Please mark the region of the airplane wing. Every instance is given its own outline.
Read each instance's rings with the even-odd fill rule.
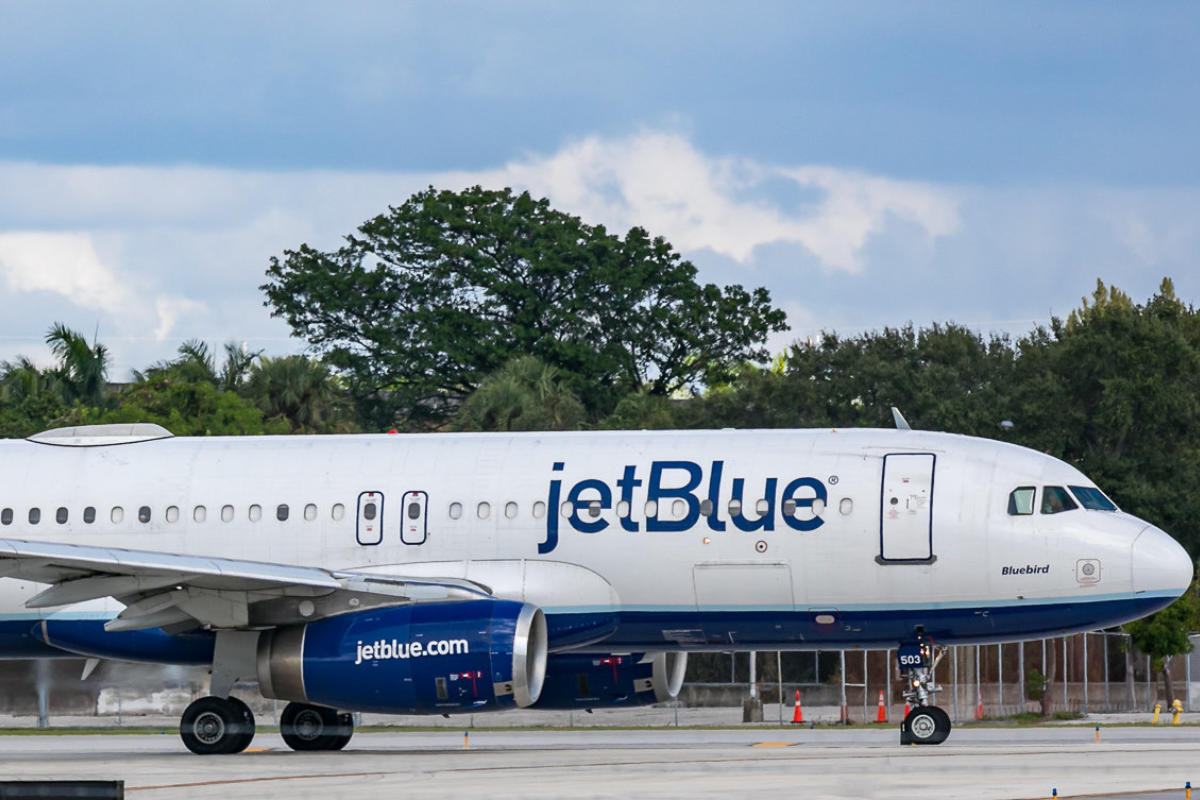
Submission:
[[[391,576],[219,558],[68,544],[0,539],[0,577],[15,577],[52,585],[26,603],[29,608],[48,608],[113,597],[127,607],[104,627],[112,632],[160,627],[172,632],[200,627],[229,629],[267,627],[307,621],[347,611],[414,602],[478,599],[492,596],[489,587],[464,579]]]

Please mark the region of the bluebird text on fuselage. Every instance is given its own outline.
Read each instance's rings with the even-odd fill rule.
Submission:
[[[747,491],[745,478],[736,477],[730,482],[728,499],[721,496],[725,462],[715,460],[706,468],[690,460],[652,461],[647,470],[639,475],[639,465],[626,465],[616,479],[585,478],[572,483],[562,480],[566,462],[554,462],[548,491],[546,540],[538,544],[538,552],[543,555],[557,549],[561,523],[581,533],[594,534],[609,529],[610,521],[592,511],[612,509],[619,504],[624,509],[616,521],[626,532],[685,532],[693,529],[703,520],[709,530],[719,532],[727,530],[727,519],[735,529],[746,532],[775,530],[777,508],[794,502],[797,513],[780,515],[786,526],[797,531],[813,531],[824,523],[819,513],[801,517],[799,512],[804,509],[812,511],[815,501],[827,502],[827,489],[823,482],[813,477],[798,477],[785,482],[775,477],[765,478],[760,492],[757,483]],[[675,501],[683,501],[686,510],[681,518],[664,519],[653,513],[646,516],[644,523],[633,518],[632,508],[653,502],[660,511]],[[744,512],[754,513],[756,502],[762,498],[766,503],[766,512],[748,519]],[[724,504],[731,500],[737,500],[742,511],[731,514]]]

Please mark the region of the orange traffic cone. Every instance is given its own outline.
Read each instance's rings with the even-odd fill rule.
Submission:
[[[904,716],[906,720],[911,710],[911,708],[908,700],[906,699],[904,710]]]
[[[803,723],[803,717],[801,705],[800,692],[798,689],[796,693],[794,712],[792,723],[795,724]]]
[[[876,723],[888,723],[887,710],[885,703],[884,692],[880,690],[879,695]]]
[[[981,691],[977,688],[977,699],[976,720],[982,720],[984,715],[982,698]]]

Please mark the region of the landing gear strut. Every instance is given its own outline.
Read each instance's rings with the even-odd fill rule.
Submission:
[[[286,744],[292,749],[298,751],[334,751],[343,749],[349,742],[353,734],[353,718],[351,714],[345,713],[340,714],[332,708],[292,702],[285,707],[280,719],[280,732]]]
[[[901,745],[916,744],[939,744],[945,741],[951,730],[952,724],[948,714],[939,707],[931,705],[932,696],[943,688],[936,684],[933,677],[935,668],[945,654],[945,649],[924,643],[921,647],[924,665],[912,668],[908,675],[908,687],[903,695],[912,707],[902,723],[900,730]],[[932,649],[933,655],[932,663],[927,659]]]
[[[232,754],[241,752],[249,746],[255,735],[255,721],[252,713],[245,703],[233,697],[223,698],[210,696],[198,699],[189,705],[182,716],[180,726],[180,735],[186,747],[194,753],[204,755]]]

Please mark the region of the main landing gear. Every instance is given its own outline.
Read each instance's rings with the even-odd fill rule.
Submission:
[[[922,645],[923,657],[932,649],[937,651],[930,665],[928,658],[922,658],[922,666],[912,668],[909,673],[907,690],[903,693],[912,708],[901,724],[900,731],[900,741],[902,745],[916,744],[933,745],[943,743],[950,734],[952,724],[948,714],[939,707],[931,705],[932,696],[943,688],[935,684],[933,677],[934,670],[946,651],[942,648],[932,648],[928,645]]]
[[[255,735],[255,721],[252,713],[245,703],[234,697],[223,698],[210,696],[198,699],[189,705],[181,718],[180,735],[186,747],[194,753],[202,755],[212,755],[240,753],[248,747]],[[341,750],[348,744],[353,734],[353,718],[351,714],[338,712],[329,708],[299,703],[288,703],[280,718],[280,731],[285,742],[291,749],[299,751]]]

